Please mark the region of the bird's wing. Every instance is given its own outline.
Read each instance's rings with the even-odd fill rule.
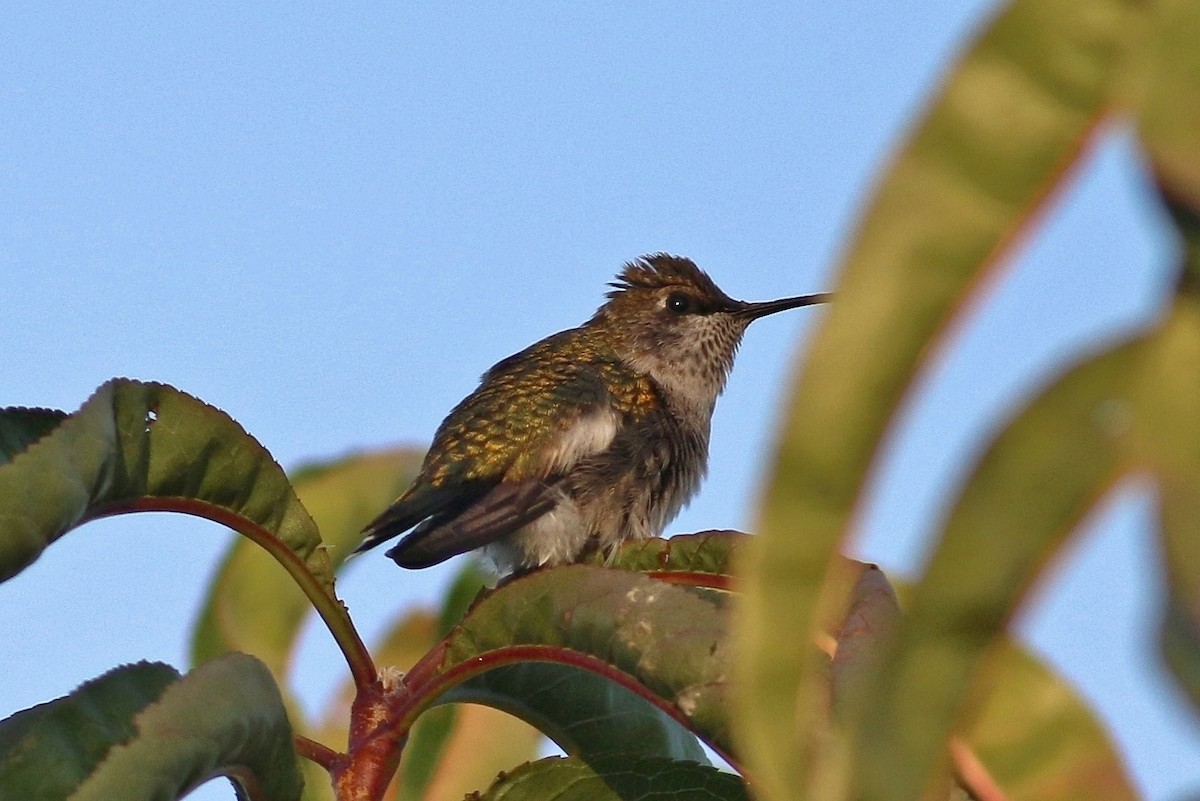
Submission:
[[[361,552],[421,524],[388,554],[399,563],[408,566],[410,552],[424,554],[410,561],[430,564],[503,538],[553,508],[556,497],[553,485],[581,459],[607,450],[622,422],[621,399],[610,394],[604,371],[613,366],[573,361],[539,364],[534,368],[504,370],[504,361],[486,375],[482,385],[455,408],[439,428],[416,483],[365,530],[366,538],[356,551]],[[429,545],[417,547],[428,537]]]

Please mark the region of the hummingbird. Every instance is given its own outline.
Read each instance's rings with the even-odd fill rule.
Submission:
[[[584,325],[556,333],[497,363],[483,375],[480,385],[441,422],[414,483],[365,529],[357,554],[413,529],[385,554],[403,568],[424,568],[477,548],[503,573],[574,562],[597,550],[609,555],[620,542],[657,537],[696,492],[707,468],[711,420],[745,330],[753,320],[784,310],[826,302],[830,294],[812,294],[758,303],[731,299],[690,259],[658,252],[627,263],[610,286],[606,301]]]

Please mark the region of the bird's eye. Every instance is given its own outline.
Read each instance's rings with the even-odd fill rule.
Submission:
[[[687,295],[680,293],[673,293],[667,298],[666,307],[673,313],[682,315],[687,313],[693,309],[692,299]]]

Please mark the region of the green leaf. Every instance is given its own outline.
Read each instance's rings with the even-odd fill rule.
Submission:
[[[668,798],[672,801],[748,801],[749,797],[744,784],[739,777],[702,765],[653,757],[639,757],[631,755],[600,764],[584,762],[578,759],[549,758],[526,764],[502,775],[477,801],[615,801],[657,801]]]
[[[235,653],[180,678],[172,667],[155,662],[120,667],[80,687],[70,695],[16,714],[0,724],[0,797],[38,801],[95,801],[176,798],[216,775],[227,775],[239,782],[254,799],[296,799],[300,793],[300,778],[290,730],[277,689],[263,664],[245,655]]]
[[[192,662],[197,665],[222,653],[237,651],[252,652],[266,663],[280,682],[284,680],[304,620],[312,607],[287,575],[276,569],[272,559],[252,542],[240,538],[233,542],[211,586],[192,635]],[[295,492],[315,520],[334,566],[339,566],[361,538],[361,528],[391,501],[414,474],[421,455],[409,449],[357,455],[346,459],[306,466],[296,471]]]
[[[496,706],[526,719],[569,749],[592,754],[612,748],[637,748],[641,753],[698,754],[673,718],[685,722],[719,751],[731,755],[724,699],[729,652],[724,605],[699,592],[623,571],[580,565],[540,571],[511,581],[479,601],[449,637],[443,657],[424,686],[410,688],[426,706],[454,687],[441,701],[472,700]],[[596,678],[569,675],[575,668],[590,671]],[[552,662],[553,670],[537,665],[526,662]],[[629,731],[639,731],[637,742],[630,739]],[[611,681],[624,689],[608,688]]]
[[[118,798],[135,801],[178,797],[214,776],[225,775],[236,781],[252,800],[287,801],[300,798],[302,780],[292,742],[292,734],[277,687],[264,664],[245,654],[231,654],[200,667],[169,687],[156,702],[148,706],[134,718],[137,737],[110,750],[107,757],[71,795],[71,801],[107,801]]]
[[[7,579],[32,562],[48,544],[73,527],[96,517],[142,509],[170,509],[195,514],[236,526],[242,520],[267,531],[294,554],[325,591],[332,595],[332,572],[315,527],[270,455],[229,416],[171,387],[117,379],[103,385],[82,408],[0,468],[0,579]]]
[[[99,764],[114,746],[128,742],[137,736],[134,716],[158,699],[179,674],[167,664],[144,662],[115,669],[81,686],[69,695],[15,714],[0,723],[0,798],[23,799],[27,801],[55,801],[66,798]]]
[[[689,534],[677,535],[668,539],[656,538],[624,542],[610,558],[598,553],[590,557],[589,562],[628,571],[647,573],[667,581],[728,589],[732,581],[734,553],[749,541],[749,535],[733,530],[713,530]]]
[[[965,742],[1009,801],[1133,801],[1138,797],[1105,730],[1071,686],[1025,650],[1004,639],[990,653],[980,693],[984,700],[971,723],[965,728]]]
[[[0,410],[0,465],[7,463],[16,455],[58,426],[67,417],[66,413],[56,410],[9,407]]]
[[[849,250],[831,307],[813,345],[793,399],[762,517],[761,534],[746,551],[744,617],[739,630],[738,729],[763,799],[792,799],[803,795],[812,742],[806,736],[821,713],[819,661],[802,634],[781,645],[779,630],[812,631],[821,615],[821,592],[829,560],[847,530],[883,436],[904,395],[944,329],[1026,227],[1074,161],[1113,99],[1126,38],[1136,30],[1141,4],[1128,0],[1017,0],[1006,7],[946,77],[938,97],[888,171]]]
[[[495,668],[451,689],[441,700],[445,702],[473,702],[504,710],[528,722],[549,737],[566,752],[589,761],[615,753],[628,752],[634,744],[638,753],[708,764],[708,758],[695,735],[664,711],[630,690],[594,673],[564,665],[531,662]]]
[[[332,566],[314,524],[271,455],[226,414],[168,386],[115,379],[101,386],[80,410],[0,468],[0,580],[7,579],[35,560],[45,547],[71,528],[98,517],[136,511],[173,511],[197,515],[229,526],[270,552],[321,615],[345,653],[355,675],[364,683],[373,679],[373,668],[343,605],[334,595]]]
[[[1200,709],[1200,553],[1195,532],[1200,531],[1200,398],[1200,296],[1188,293],[1179,296],[1166,321],[1147,345],[1147,352],[1140,366],[1135,419],[1139,460],[1149,464],[1157,481],[1168,592],[1161,638],[1166,662],[1194,706]]]
[[[973,472],[952,513],[924,575],[913,591],[911,604],[878,676],[861,699],[853,762],[859,799],[907,799],[917,797],[942,757],[950,731],[970,700],[967,691],[984,657],[1027,590],[1084,515],[1131,464],[1126,456],[1133,408],[1128,378],[1146,354],[1146,340],[1136,340],[1082,363],[1048,388],[997,437]]]

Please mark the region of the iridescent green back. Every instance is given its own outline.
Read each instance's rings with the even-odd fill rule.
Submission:
[[[607,403],[630,420],[661,409],[662,401],[649,378],[631,371],[593,331],[583,327],[564,331],[547,338],[497,364],[485,376],[479,388],[455,407],[438,429],[418,483],[434,488],[477,481],[497,481],[511,470],[515,479],[537,474],[539,454],[581,417]]]

